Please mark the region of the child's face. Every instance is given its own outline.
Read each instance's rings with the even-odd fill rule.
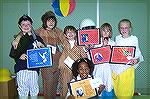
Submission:
[[[130,24],[126,22],[121,22],[120,25],[120,32],[122,36],[122,37],[126,38],[129,37],[129,34],[131,30]]]
[[[103,38],[108,37],[109,37],[109,36],[111,32],[109,28],[110,27],[105,27],[102,31],[101,29],[101,33]]]
[[[68,40],[74,40],[76,35],[75,31],[71,30],[67,30],[66,32],[66,36]]]
[[[78,67],[79,71],[79,74],[82,80],[83,79],[88,78],[88,76],[90,72],[90,70],[88,64],[85,62],[81,62]]]
[[[47,27],[50,31],[53,27],[54,29],[55,24],[55,20],[51,18],[48,20],[47,21]]]
[[[20,25],[21,30],[25,33],[30,32],[32,28],[32,25],[30,21],[26,20],[27,21],[22,21]]]

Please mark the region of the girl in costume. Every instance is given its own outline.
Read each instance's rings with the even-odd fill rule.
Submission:
[[[131,36],[132,25],[130,21],[131,20],[126,19],[122,19],[119,23],[118,26],[118,30],[119,28],[120,35],[116,36],[115,40],[116,44],[116,46],[135,46],[136,48],[135,53],[135,57],[134,57],[130,59],[129,60],[129,61],[131,65],[127,64],[116,64],[112,66],[113,74],[112,72],[114,87],[115,95],[120,98],[120,97],[124,96],[128,96],[128,98],[131,98],[133,96],[134,92],[134,70],[140,62],[144,61],[143,58],[143,57],[139,48],[138,42],[138,38],[136,36],[132,35]]]

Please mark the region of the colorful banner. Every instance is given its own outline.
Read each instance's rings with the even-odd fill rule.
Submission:
[[[78,41],[78,45],[84,45],[87,44],[85,45],[94,44],[92,45],[96,44],[100,44],[100,37],[99,30],[97,27],[97,29],[83,30],[78,30],[78,34],[77,37]]]
[[[37,68],[44,67],[48,67],[52,66],[52,52],[50,47],[45,47],[47,48],[43,48],[35,49],[27,50],[27,57],[28,55],[27,62],[27,67],[30,68]]]
[[[107,63],[110,61],[111,49],[111,47],[110,46],[106,46],[104,47],[94,48],[89,51],[90,53],[91,60],[92,60],[94,64]]]
[[[113,46],[112,49],[111,58],[110,62],[113,63],[129,64],[130,64],[130,59],[134,58],[135,54],[135,49],[137,49],[133,46]]]

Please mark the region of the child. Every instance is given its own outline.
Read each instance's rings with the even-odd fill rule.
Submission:
[[[87,58],[82,58],[77,60],[73,63],[72,68],[72,73],[74,77],[75,78],[70,81],[73,82],[79,80],[88,79],[86,78],[92,77],[94,68],[94,65],[92,61],[91,61]],[[98,89],[98,94],[100,95],[102,91],[105,87],[104,85],[100,85]],[[70,94],[70,91],[68,91],[66,98],[69,99],[75,99],[75,97]]]
[[[92,22],[94,21],[88,18],[86,18],[82,20],[79,25],[81,30],[85,30],[96,29],[96,26],[94,22]],[[84,50],[86,53],[87,51],[87,55],[90,60],[90,56],[88,52],[90,49],[94,47],[94,45],[92,44],[88,44],[90,45],[85,45]]]
[[[78,46],[77,44],[76,35],[76,28],[73,26],[66,26],[64,29],[64,34],[66,38],[67,39],[62,42],[63,50],[62,54],[59,61],[59,67],[58,67],[60,70],[60,78],[59,76],[60,80],[59,78],[60,88],[60,96],[66,96],[67,90],[68,89],[67,84],[72,78],[71,66],[72,66],[73,61],[75,61],[80,58],[84,58],[87,57],[85,51],[84,53],[83,48],[82,46]]]
[[[119,23],[118,26],[118,30],[119,28],[120,35],[116,36],[115,43],[116,41],[116,46],[134,46],[136,47],[135,56],[135,57],[130,60],[130,63],[133,65],[116,64],[113,66],[112,67],[113,73],[112,77],[113,75],[113,79],[115,95],[118,97],[123,96],[129,96],[129,98],[133,96],[134,92],[134,69],[136,66],[138,64],[143,61],[143,56],[141,55],[141,51],[140,51],[138,43],[138,39],[137,37],[130,34],[132,29],[132,25],[130,21],[131,20],[126,19],[122,19]]]
[[[52,11],[47,11],[47,12],[43,14],[41,18],[42,22],[42,27],[41,27],[35,31],[40,35],[38,36],[42,37],[48,48],[50,45],[52,48],[52,52],[53,66],[47,68],[43,68],[42,67],[41,72],[43,83],[43,92],[45,97],[49,96],[51,98],[55,98],[56,96],[57,85],[59,76],[59,71],[58,67],[59,63],[59,59],[61,55],[61,51],[60,51],[58,46],[59,46],[64,37],[62,37],[63,35],[62,29],[61,31],[57,26],[57,19],[55,15]]]
[[[104,84],[105,86],[106,84],[106,87],[104,91],[102,92],[102,96],[109,96],[110,99],[110,96],[114,96],[113,88],[111,72],[110,64],[109,63],[105,63],[103,64],[95,65],[94,71],[93,72],[93,76],[98,77],[100,77],[102,80]],[[108,45],[112,46],[115,45],[115,42],[110,39],[112,36],[112,28],[110,24],[109,23],[105,23],[101,26],[100,31],[102,37],[101,38],[101,44],[95,45],[91,45],[90,47],[86,47],[86,49],[89,49],[99,47]],[[84,19],[80,24],[80,29],[96,29],[95,23],[90,19]],[[87,53],[89,60],[90,58],[89,56],[90,56],[88,52]]]
[[[10,54],[10,57],[14,59],[16,63],[14,68],[17,76],[17,82],[18,88],[17,88],[19,96],[19,98],[23,99],[27,99],[28,97],[29,94],[32,98],[36,99],[39,92],[38,80],[39,68],[29,69],[27,67],[27,57],[26,53],[28,49],[33,49],[34,47],[38,48],[40,47],[44,47],[44,44],[42,38],[39,38],[41,37],[34,35],[33,37],[32,29],[32,24],[33,22],[31,18],[27,15],[24,15],[19,19],[18,24],[21,31],[21,32],[18,34],[22,36],[21,37],[18,44],[17,48],[13,49],[15,48],[12,46]],[[36,36],[36,40],[34,37],[34,36]],[[38,45],[37,43],[38,41]]]
[[[58,68],[59,60],[61,53],[58,47],[58,44],[59,46],[64,37],[62,37],[63,35],[62,29],[61,31],[57,26],[57,19],[55,15],[52,11],[47,11],[47,12],[43,14],[41,18],[42,22],[42,26],[38,29],[37,28],[36,32],[43,40],[47,47],[51,46],[52,48],[52,54],[53,64],[54,62],[53,66],[46,68],[41,68],[41,72],[43,83],[43,90],[44,96],[56,97],[56,88],[58,80],[59,72]],[[14,40],[12,44],[15,47],[13,48],[17,48],[18,43],[21,36],[22,35],[18,35],[15,40]],[[54,48],[54,52],[53,50]]]
[[[113,85],[112,80],[112,76],[111,65],[108,63],[101,63],[103,64],[99,64],[95,65],[94,72],[93,71],[93,76],[98,77],[100,77],[102,80],[105,86],[106,86],[103,92],[102,91],[102,96],[109,96],[110,99],[110,96],[114,96]],[[109,23],[106,23],[102,24],[100,28],[101,38],[101,44],[93,46],[96,48],[96,47],[100,47],[108,45],[113,46],[115,45],[115,43],[112,39],[111,41],[112,33],[112,28],[110,24]]]

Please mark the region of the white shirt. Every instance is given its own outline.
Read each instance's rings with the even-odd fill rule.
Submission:
[[[72,49],[74,45],[75,41],[76,40],[69,40],[69,41],[71,48]]]
[[[95,65],[93,73],[94,78],[95,77],[100,77],[101,78],[103,82],[106,87],[105,88],[106,91],[109,92],[113,89],[112,76],[111,77],[112,71],[110,66],[112,66],[108,63],[102,63],[104,64],[99,64]],[[109,38],[108,40],[108,44],[106,44],[111,46],[111,47],[115,45],[115,42]],[[102,37],[101,39],[101,44],[93,46],[96,48],[99,47],[102,47],[103,43],[102,45]]]
[[[139,48],[138,42],[138,38],[137,37],[132,35],[127,38],[123,38],[122,35],[118,35],[118,37],[117,35],[115,40],[116,46],[135,46],[136,47],[135,56],[134,58],[139,58],[140,59],[139,63],[143,61],[144,61],[143,57]],[[130,65],[118,64],[114,64],[116,65],[111,66],[113,71],[118,74],[122,73],[124,71],[130,67],[132,66]],[[139,65],[137,64],[133,66],[135,67],[135,68]]]

